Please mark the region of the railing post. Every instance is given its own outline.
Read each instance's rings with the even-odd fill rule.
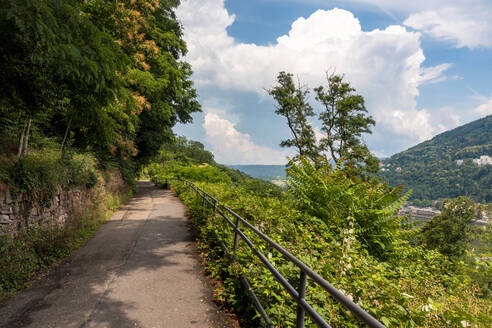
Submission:
[[[216,213],[216,201],[214,198],[213,211],[213,216],[215,219]]]
[[[205,195],[202,195],[203,200],[202,203],[202,216],[204,215],[205,207]]]
[[[296,328],[304,328],[305,315],[305,311],[304,310],[300,304],[300,300],[304,300],[305,299],[306,287],[306,274],[301,268],[300,275],[300,283],[298,292],[299,294],[299,300],[297,300],[298,303],[297,308],[297,317]]]
[[[233,250],[232,261],[234,262],[236,259],[236,255],[238,244],[239,233],[238,232],[240,228],[240,221],[239,217],[236,217],[235,233],[234,238]]]

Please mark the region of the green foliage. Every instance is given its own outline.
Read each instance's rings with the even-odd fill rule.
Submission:
[[[263,197],[229,183],[217,183],[199,182],[201,187],[242,216],[300,259],[389,327],[462,327],[463,323],[478,327],[489,327],[492,323],[492,299],[484,293],[484,287],[471,278],[480,270],[463,262],[452,262],[440,253],[411,245],[398,234],[393,240],[393,248],[388,259],[381,260],[368,254],[347,231],[340,233],[320,219],[300,210],[297,205],[298,199]],[[174,183],[173,187],[189,207],[191,218],[199,233],[200,248],[206,257],[207,270],[213,278],[222,282],[216,292],[219,298],[242,313],[246,321],[243,326],[257,327],[261,325],[258,316],[253,316],[238,287],[240,275],[246,277],[269,315],[277,327],[295,327],[295,303],[252,252],[246,244],[240,241],[237,256],[237,262],[232,265],[225,258],[220,245],[221,241],[231,249],[233,242],[233,231],[219,215],[213,216],[210,207],[202,208],[202,202],[180,183]],[[362,324],[325,292],[308,280],[307,300],[334,327],[362,327]],[[248,229],[241,229],[288,281],[297,286],[299,271]],[[398,205],[390,201],[381,203],[384,212],[392,212]],[[308,319],[305,327],[316,327],[314,323]],[[481,271],[484,278],[491,271]],[[374,211],[369,207],[368,212]]]
[[[370,254],[382,258],[391,254],[396,236],[399,229],[399,218],[394,215],[407,199],[408,195],[399,198],[399,189],[388,188],[385,184],[368,181],[361,181],[349,175],[346,169],[339,166],[333,169],[330,165],[316,167],[305,158],[301,158],[298,164],[292,162],[287,169],[288,176],[287,180],[290,193],[295,197],[297,206],[300,210],[320,219],[339,235],[345,234],[354,235]]]
[[[431,139],[395,155],[383,161],[386,166],[378,175],[393,186],[403,185],[413,191],[410,201],[417,205],[424,206],[432,205],[437,201],[447,198],[454,198],[460,196],[468,196],[476,202],[485,203],[492,202],[492,165],[479,166],[473,163],[471,159],[486,155],[492,157],[490,145],[492,138],[492,114],[486,117],[441,134]],[[461,166],[457,164],[456,160],[464,160]],[[398,166],[402,170],[396,170]]]
[[[279,72],[277,79],[278,85],[268,91],[278,104],[275,113],[279,115],[284,116],[287,120],[287,124],[294,138],[281,141],[280,147],[295,147],[300,156],[306,156],[315,160],[318,154],[314,132],[311,125],[308,121],[309,117],[314,116],[314,111],[307,101],[306,98],[309,91],[303,89],[300,85],[296,87],[294,83],[292,74],[284,72]]]
[[[322,123],[322,130],[325,135],[320,142],[320,149],[329,153],[333,161],[338,164],[346,162],[359,169],[363,169],[370,172],[378,172],[378,162],[361,139],[363,133],[371,133],[371,126],[375,125],[374,119],[370,116],[366,116],[367,111],[365,107],[364,98],[360,95],[352,93],[356,90],[347,82],[343,81],[343,76],[333,73],[327,74],[327,87],[321,86],[313,90],[316,92],[316,100],[320,102],[324,106],[324,111],[320,113],[319,118]]]
[[[113,101],[119,92],[121,80],[116,73],[123,68],[124,56],[109,35],[97,29],[76,7],[74,1],[61,1],[57,0],[39,1],[23,0],[21,1],[5,1],[0,13],[3,25],[2,42],[5,42],[7,50],[1,64],[4,74],[0,83],[2,91],[1,97],[5,106],[18,113],[18,119],[26,120],[30,118],[36,118],[34,124],[40,124],[38,114],[57,114],[63,117],[62,121],[74,120],[74,126],[80,130],[84,130],[93,137],[84,140],[94,146],[102,137],[107,142],[116,134],[110,113],[100,109]]]
[[[133,99],[139,118],[131,136],[138,151],[137,155],[140,160],[147,162],[161,147],[164,143],[170,141],[173,136],[171,128],[178,122],[187,123],[192,121],[191,113],[201,110],[191,79],[191,67],[186,63],[179,60],[186,52],[186,46],[182,38],[182,28],[176,18],[174,11],[180,1],[168,1],[126,0],[109,3],[103,0],[90,0],[82,7],[99,29],[105,29],[110,33],[129,59],[129,64],[126,71],[122,75],[128,93]]]
[[[473,245],[478,256],[488,258],[492,258],[492,225],[490,223],[484,226],[474,227],[472,233],[474,236],[473,241]],[[489,216],[490,218],[490,213]]]
[[[127,177],[131,177],[130,168],[137,169],[136,165],[126,162],[136,158],[143,164],[160,149],[163,143],[173,138],[172,127],[178,122],[191,122],[191,113],[199,111],[200,107],[191,79],[191,67],[179,59],[187,52],[181,27],[174,13],[179,1],[120,0],[116,1],[92,0],[88,1],[62,0],[35,1],[31,0],[0,0],[0,22],[2,49],[0,85],[0,151],[12,157],[24,138],[27,149],[30,133],[52,138],[64,147],[68,143],[82,153],[89,151],[95,154],[101,166],[119,165]]]
[[[33,202],[39,202],[44,205],[49,206],[51,200],[54,194],[61,188],[70,188],[75,187],[92,188],[97,184],[98,180],[97,162],[91,154],[83,154],[67,152],[63,157],[60,157],[60,151],[44,147],[44,150],[33,150],[26,156],[19,159],[0,158],[0,181],[9,186],[12,193],[16,194],[28,192],[31,196]]]
[[[278,85],[268,91],[278,104],[275,112],[280,115],[286,117],[288,126],[294,138],[282,141],[281,147],[296,147],[298,156],[308,158],[314,162],[328,162],[325,158],[328,153],[329,159],[339,165],[346,165],[352,168],[352,172],[362,176],[367,172],[378,172],[378,160],[371,153],[362,140],[362,133],[371,133],[371,126],[375,126],[375,122],[371,116],[366,116],[367,112],[363,97],[354,93],[355,89],[351,87],[349,83],[343,81],[343,76],[334,74],[327,74],[327,87],[322,86],[315,88],[316,100],[320,102],[324,110],[320,113],[318,118],[321,123],[321,130],[325,133],[317,145],[312,125],[309,121],[310,117],[314,116],[314,111],[306,99],[309,92],[300,86],[295,86],[292,73],[280,72],[277,78]]]
[[[164,184],[174,178],[179,178],[187,180],[207,182],[224,183],[239,185],[246,190],[264,196],[271,196],[281,198],[284,193],[281,188],[269,182],[253,178],[241,172],[221,165],[215,164],[211,165],[205,164],[198,166],[185,166],[176,162],[169,162],[164,165],[153,163],[147,169],[154,183]]]
[[[205,149],[202,143],[196,141],[188,140],[184,137],[178,137],[172,142],[164,144],[158,154],[152,158],[152,162],[143,169],[142,173],[150,176],[154,182],[163,184],[170,179],[176,177],[198,181],[221,182],[231,183],[235,185],[240,185],[248,190],[264,196],[271,195],[277,197],[281,197],[283,193],[281,188],[269,182],[256,179],[238,170],[235,170],[223,165],[217,164],[213,159],[213,154]]]
[[[214,164],[213,154],[205,149],[203,144],[197,141],[189,140],[182,136],[178,136],[173,140],[162,145],[161,149],[158,153],[152,160],[154,162],[162,162],[175,161],[184,164],[191,164],[195,165],[206,164]]]
[[[422,226],[421,240],[428,248],[435,249],[444,254],[453,257],[457,257],[463,255],[465,250],[469,248],[471,240],[472,223],[481,217],[481,210],[473,201],[466,197],[459,197],[452,200],[445,200],[440,209],[442,213],[427,222]]]

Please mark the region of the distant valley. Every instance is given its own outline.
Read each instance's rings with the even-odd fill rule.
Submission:
[[[285,180],[286,176],[285,165],[226,165],[229,167],[243,172],[253,177],[263,180],[267,181],[280,180]]]

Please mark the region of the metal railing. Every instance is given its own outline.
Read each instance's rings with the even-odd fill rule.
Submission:
[[[195,196],[198,200],[199,195],[202,199],[202,213],[204,213],[207,205],[211,207],[214,217],[218,214],[233,228],[234,232],[233,246],[232,253],[221,240],[221,245],[227,255],[232,262],[236,262],[236,256],[239,240],[241,238],[281,285],[286,292],[290,294],[297,304],[296,328],[300,328],[304,327],[305,317],[306,313],[319,327],[330,328],[330,326],[322,316],[307,302],[305,297],[307,281],[307,276],[346,308],[369,327],[380,328],[385,328],[385,326],[368,313],[297,258],[247,221],[209,194],[192,183],[178,178],[174,181],[178,181],[188,186],[191,193],[196,192]],[[253,232],[268,244],[282,254],[284,258],[291,262],[300,269],[299,280],[299,287],[296,289],[283,277],[245,234],[241,230],[241,225]],[[255,307],[267,325],[272,328],[274,327],[268,315],[264,309],[258,298],[252,289],[248,280],[241,276],[241,281],[245,288]],[[235,222],[228,216],[229,215],[235,218]]]

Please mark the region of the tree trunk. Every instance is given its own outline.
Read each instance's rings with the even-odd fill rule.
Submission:
[[[28,121],[26,129],[26,132],[24,140],[24,146],[22,151],[24,156],[27,154],[28,144],[28,142],[30,133],[31,123],[32,119],[30,118]]]
[[[72,117],[71,117],[68,123],[64,136],[61,146],[61,150],[63,154],[63,152],[65,143],[69,132],[72,120]]]
[[[19,145],[18,149],[17,158],[20,158],[23,152],[24,142],[24,138],[26,130],[27,123],[25,123],[20,137]]]

